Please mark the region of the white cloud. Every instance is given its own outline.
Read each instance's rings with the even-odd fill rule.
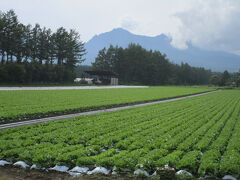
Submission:
[[[79,31],[83,40],[86,41],[92,38],[96,34],[102,33],[113,29],[120,26],[127,28],[133,33],[153,36],[174,31],[176,25],[170,16],[178,11],[182,11],[188,7],[191,0],[131,0],[100,0],[33,0],[11,0],[0,0],[1,7],[0,10],[5,11],[10,9],[14,9],[19,17],[20,21],[25,24],[32,24],[39,23],[40,25],[48,27],[54,30],[62,26],[68,29],[73,28]]]
[[[25,24],[29,23],[33,25],[36,23],[50,28],[54,31],[59,27],[63,26],[68,29],[73,28],[77,30],[81,35],[82,40],[86,41],[92,38],[95,34],[99,34],[114,29],[112,28],[122,27],[133,32],[131,33],[153,36],[163,33],[170,35],[173,39],[172,43],[175,47],[182,48],[187,48],[186,42],[191,42],[195,45],[207,49],[224,50],[229,52],[240,53],[240,23],[239,19],[240,15],[240,0],[130,0],[87,0],[33,0],[5,0],[0,0],[1,7],[0,10],[5,11],[10,9],[14,9],[19,17],[20,21]]]
[[[175,17],[179,20],[180,24],[178,29],[179,30],[171,34],[173,39],[172,43],[175,47],[182,48],[187,48],[186,43],[191,42],[192,44],[205,49],[218,50],[222,50],[236,53],[240,51],[240,23],[239,19],[240,15],[240,1],[236,0],[222,0],[208,1],[200,0],[195,2],[189,10],[175,14]]]
[[[121,25],[120,26],[125,29],[128,30],[133,31],[131,30],[136,30],[138,27],[138,22],[129,16],[124,16],[126,17],[121,18],[120,23]]]

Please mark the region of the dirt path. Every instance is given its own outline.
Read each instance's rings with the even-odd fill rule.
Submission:
[[[105,89],[122,88],[148,88],[148,86],[130,86],[118,85],[116,86],[64,86],[48,87],[0,87],[0,90],[9,90],[7,91],[12,90],[64,90],[81,89]]]
[[[36,124],[49,121],[60,120],[81,116],[94,114],[98,114],[100,113],[117,111],[125,109],[130,109],[134,108],[147,106],[150,105],[162,103],[175,101],[184,99],[189,98],[200,96],[217,92],[221,90],[215,90],[217,91],[213,91],[202,93],[181,97],[164,100],[162,100],[151,102],[138,104],[125,106],[121,107],[111,108],[102,110],[98,110],[86,112],[71,114],[44,118],[26,121],[13,123],[0,125],[0,130],[3,129],[12,128],[20,126],[28,125],[32,124]]]

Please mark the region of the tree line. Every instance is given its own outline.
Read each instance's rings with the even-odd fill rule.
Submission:
[[[83,56],[85,53],[84,44],[80,39],[79,33],[72,29],[68,31],[62,27],[58,28],[54,33],[50,28],[42,27],[38,24],[33,27],[30,25],[25,25],[19,22],[18,18],[14,11],[11,10],[5,13],[0,11],[0,83],[19,83],[64,82],[72,82],[75,77],[75,66],[84,61]]]
[[[225,70],[223,73],[217,72],[213,73],[213,74],[210,79],[210,83],[216,86],[233,86],[240,87],[240,69],[239,72],[231,73],[229,73],[229,72]]]
[[[10,10],[5,13],[0,11],[0,83],[54,83],[73,82],[74,78],[88,69],[112,71],[118,74],[120,83],[125,84],[168,85],[166,84],[183,85],[206,84],[220,85],[218,86],[231,85],[240,86],[240,73],[229,73],[226,71],[223,73],[214,73],[201,67],[192,67],[186,63],[176,64],[169,61],[166,56],[158,51],[147,50],[136,44],[131,44],[126,48],[111,45],[109,48],[103,48],[99,53],[91,67],[85,66],[79,68],[79,64],[84,61],[83,57],[85,53],[84,44],[80,39],[79,33],[74,30],[67,31],[65,28],[61,27],[54,32],[50,29],[36,24],[33,26],[20,23],[17,16],[13,10]]]
[[[186,63],[182,63],[181,65],[175,64],[169,61],[166,56],[158,51],[147,50],[136,44],[129,44],[129,46],[125,49],[121,47],[111,45],[108,49],[104,48],[100,50],[97,57],[92,65],[94,70],[102,70],[116,72],[114,73],[118,74],[120,83],[127,84],[135,84],[158,85],[183,85],[208,84],[212,74],[211,70],[207,70],[201,67],[192,67]]]

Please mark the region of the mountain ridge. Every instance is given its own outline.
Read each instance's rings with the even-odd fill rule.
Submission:
[[[86,57],[85,55],[86,60],[82,65],[89,65],[94,62],[99,50],[103,49],[104,47],[108,48],[111,44],[114,46],[118,45],[119,46],[125,48],[131,43],[139,44],[140,45],[148,50],[157,50],[165,54],[169,60],[174,63],[179,64],[182,62],[190,64],[192,66],[202,67],[216,71],[221,71],[227,70],[231,72],[237,72],[240,68],[240,56],[226,52],[222,51],[217,51],[205,50],[192,45],[191,43],[188,43],[188,48],[183,50],[175,48],[171,44],[172,39],[164,34],[162,34],[155,36],[136,35],[124,29],[120,28],[114,28],[113,30],[96,35],[88,41],[85,45],[87,52]]]

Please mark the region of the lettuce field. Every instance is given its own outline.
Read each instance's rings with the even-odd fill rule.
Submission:
[[[144,102],[149,101],[169,98],[213,90],[213,88],[201,87],[157,87],[130,89],[131,88],[123,89],[103,89],[81,90],[33,90],[11,91],[0,91],[0,123],[6,123],[14,121],[39,118],[41,117],[54,116],[64,114],[79,112],[102,108],[124,105],[134,103]]]
[[[183,169],[188,171],[197,176],[202,176],[209,175],[217,177],[222,177],[229,174],[239,178],[240,170],[240,90],[224,90],[212,94],[171,102],[132,109],[94,115],[85,116],[64,120],[50,122],[4,130],[0,131],[0,158],[11,162],[24,161],[30,165],[35,164],[39,167],[52,167],[56,165],[62,165],[70,167],[80,166],[92,169],[96,166],[101,166],[116,172],[132,172],[137,169],[141,169],[151,173],[155,172],[158,167],[162,167],[167,164],[177,170]],[[129,101],[121,96],[114,98],[119,98],[116,102],[120,103],[169,97],[169,93],[173,96],[181,95],[185,93],[180,88],[175,94],[170,91],[166,90],[166,93],[156,95],[152,94],[144,95],[148,91],[144,88],[142,96],[131,97]],[[102,100],[90,99],[87,105],[92,105],[95,100],[97,105],[114,103],[115,101],[107,100],[105,102],[103,97]],[[70,100],[74,102],[73,106],[67,101],[68,97],[65,98],[67,104],[65,108],[75,108],[77,104],[77,98],[69,97]],[[32,106],[30,99],[26,106],[20,108],[25,109],[31,106],[41,109],[41,105]],[[30,96],[35,97],[33,103],[37,101],[35,92],[30,92]],[[48,104],[39,96],[40,104]],[[57,101],[56,108],[60,108],[61,100]],[[52,92],[46,91],[41,92],[46,95]],[[21,114],[19,109],[14,115]],[[79,107],[84,107],[80,100]],[[58,92],[53,92],[56,93],[54,97],[57,99]],[[76,95],[79,91],[71,91]],[[156,91],[156,87],[150,91]],[[127,93],[130,90],[122,90]],[[18,97],[21,99],[20,91]],[[10,115],[6,113],[1,116]],[[22,103],[19,99],[18,103]],[[51,102],[48,102],[50,107]]]

